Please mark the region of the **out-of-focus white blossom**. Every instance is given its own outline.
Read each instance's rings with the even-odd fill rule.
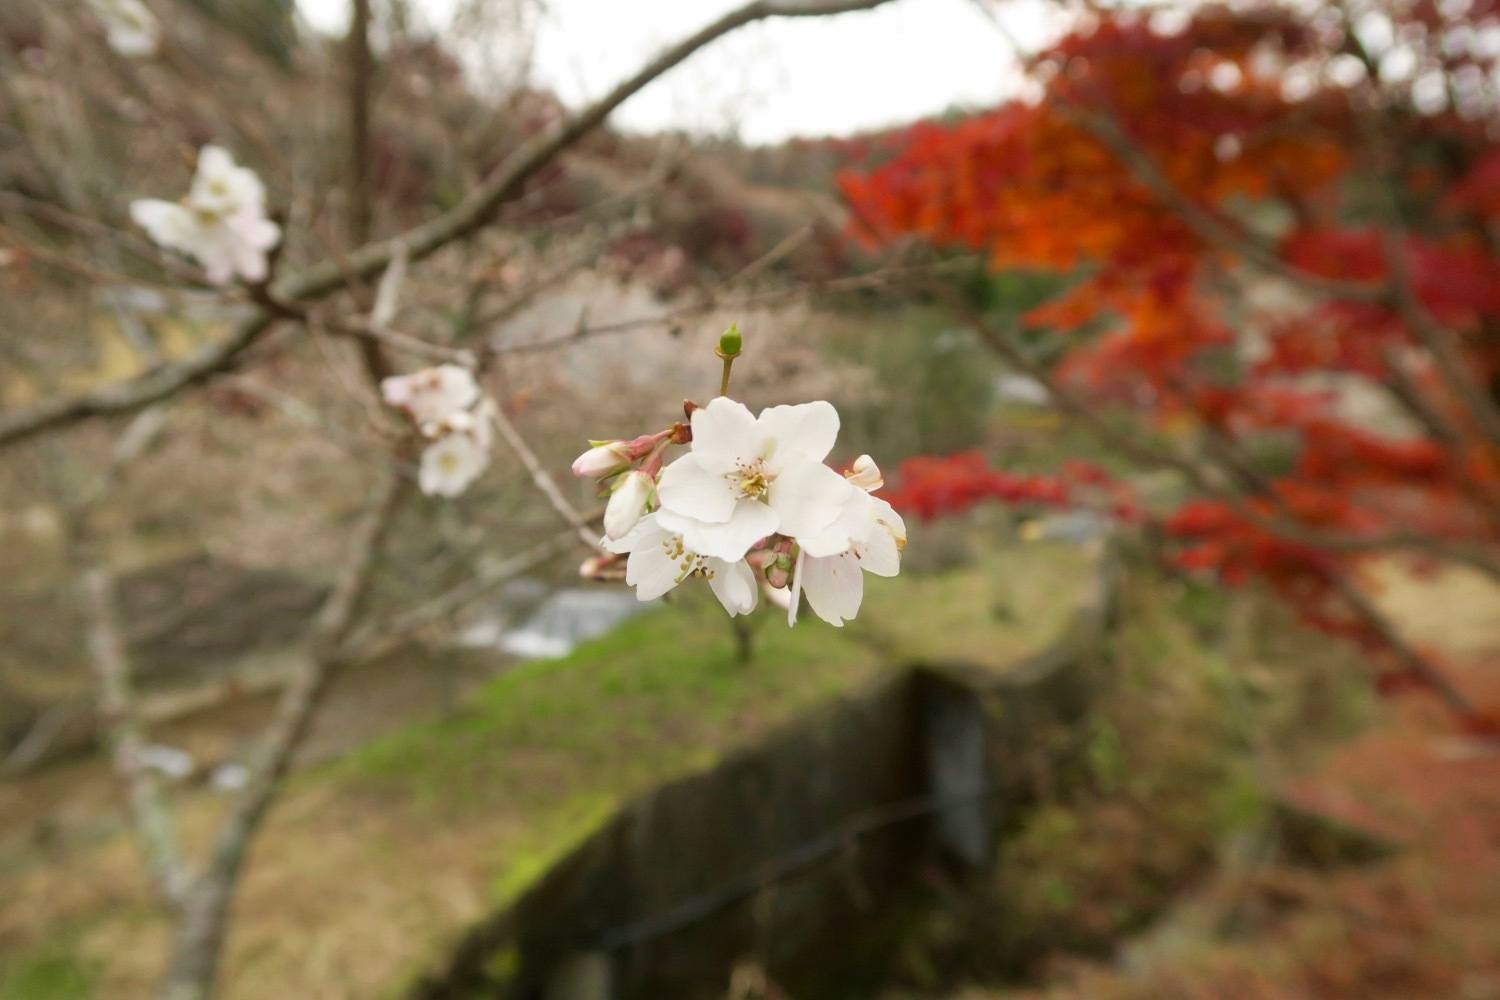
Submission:
[[[624,475],[616,485],[606,506],[603,521],[606,536],[613,540],[621,539],[631,530],[646,512],[646,508],[655,488],[654,478],[640,470],[631,470]]]
[[[254,283],[267,279],[267,255],[280,239],[280,228],[265,215],[265,189],[253,171],[236,165],[230,155],[220,147],[209,145],[200,150],[198,168],[188,196],[178,202],[150,199],[137,200],[131,204],[131,217],[159,245],[197,258],[212,282],[224,285],[237,276]]]
[[[187,203],[196,210],[226,217],[235,217],[247,213],[264,216],[265,212],[266,189],[257,174],[250,168],[239,166],[224,148],[209,144],[200,150],[196,172],[187,197]]]
[[[462,415],[480,399],[480,389],[471,371],[458,365],[444,364],[403,375],[387,377],[381,381],[382,397],[387,404],[407,413],[427,437],[440,437],[450,429],[453,421],[464,423]]]
[[[461,495],[483,472],[490,462],[490,450],[475,434],[455,431],[426,446],[421,455],[418,483],[424,494],[451,498]]]
[[[104,28],[109,46],[118,54],[130,58],[145,58],[155,54],[160,44],[160,26],[154,14],[141,0],[89,0],[89,6]]]
[[[620,540],[605,539],[604,545],[610,552],[630,554],[626,566],[626,583],[636,589],[637,598],[643,602],[659,598],[690,578],[699,577],[706,579],[712,591],[730,616],[750,613],[756,606],[758,585],[755,572],[744,559],[728,561],[695,553],[686,548],[682,536],[664,529],[655,513],[642,517],[633,529]]]
[[[454,498],[464,492],[488,467],[495,434],[495,403],[483,395],[471,371],[458,365],[445,364],[383,379],[380,388],[384,402],[405,413],[428,443],[421,454],[418,485],[425,494]]]

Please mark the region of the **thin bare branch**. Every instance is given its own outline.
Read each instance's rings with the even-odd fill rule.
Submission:
[[[1054,378],[1050,371],[1027,356],[1007,336],[970,309],[954,301],[966,324],[992,351],[1042,385],[1060,408],[1104,443],[1145,466],[1170,469],[1183,475],[1193,487],[1227,504],[1248,521],[1291,542],[1347,553],[1375,553],[1407,550],[1475,569],[1500,582],[1500,560],[1478,547],[1402,529],[1394,529],[1367,535],[1353,535],[1312,528],[1288,516],[1269,516],[1251,507],[1245,494],[1226,481],[1210,475],[1206,469],[1192,459],[1163,450],[1143,440],[1090,405]],[[1265,491],[1255,497],[1281,506],[1274,492]]]
[[[962,260],[937,262],[900,267],[887,267],[865,274],[799,284],[736,296],[714,296],[649,315],[594,324],[587,322],[587,317],[566,331],[543,339],[512,344],[495,344],[488,349],[497,355],[523,354],[563,348],[594,337],[619,334],[641,329],[674,324],[683,319],[716,311],[742,309],[822,294],[848,293],[885,287],[912,277],[968,268],[972,265]]]
[[[572,548],[576,543],[575,531],[568,529],[511,557],[434,597],[397,615],[383,625],[369,624],[347,642],[341,659],[364,661],[380,657],[417,635],[448,620],[498,587],[544,564]]]
[[[353,530],[346,564],[317,615],[306,653],[284,690],[249,768],[249,780],[230,806],[217,831],[209,859],[183,901],[170,962],[160,993],[164,1000],[202,1000],[208,996],[215,977],[232,896],[249,843],[279,791],[282,780],[322,698],[328,678],[368,590],[385,534],[404,491],[403,479],[392,468],[384,469],[367,507]]]
[[[1346,575],[1334,573],[1329,578],[1346,604],[1362,622],[1372,629],[1386,647],[1392,651],[1404,668],[1422,679],[1442,700],[1447,707],[1460,717],[1471,718],[1475,710],[1472,702],[1448,681],[1441,671],[1413,647],[1380,610]]]
[[[503,203],[517,195],[531,178],[595,128],[631,96],[711,42],[740,27],[763,19],[823,16],[877,8],[894,0],[803,0],[799,2],[753,1],[729,12],[670,47],[595,102],[522,145],[452,209],[391,240],[372,242],[338,259],[328,259],[277,282],[271,290],[273,300],[286,303],[317,299],[344,286],[348,280],[368,279],[388,267],[399,246],[406,245],[414,262],[485,226]],[[264,309],[243,323],[227,339],[199,350],[182,362],[165,366],[142,377],[104,386],[76,396],[54,398],[0,416],[0,447],[88,417],[128,412],[157,401],[234,366],[277,317]]]
[[[494,415],[496,424],[502,435],[525,467],[534,484],[561,518],[573,529],[579,539],[589,548],[600,553],[607,553],[600,541],[598,532],[590,528],[588,521],[562,493],[535,453],[526,442],[514,424],[501,408],[496,408]]]
[[[172,906],[181,906],[190,883],[158,776],[145,763],[146,738],[137,711],[128,657],[122,632],[114,576],[99,560],[82,571],[80,592],[87,619],[87,646],[99,687],[99,710],[114,766],[126,788],[131,817],[153,886]]]

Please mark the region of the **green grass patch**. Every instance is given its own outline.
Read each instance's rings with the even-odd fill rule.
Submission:
[[[0,1000],[88,1000],[96,995],[97,967],[76,953],[69,939],[46,942],[29,951],[0,959]]]
[[[673,605],[643,614],[563,659],[520,664],[476,693],[454,718],[407,727],[308,777],[342,783],[358,795],[401,801],[448,823],[504,817],[512,834],[497,839],[493,891],[500,900],[513,898],[632,795],[669,779],[713,765],[721,756],[820,703],[852,691],[909,662],[960,659],[1002,669],[1056,639],[1083,595],[1088,557],[1069,546],[1037,544],[1001,550],[961,570],[871,580],[860,620],[836,630],[807,614],[796,629],[788,629],[778,614],[766,611],[756,620],[752,660],[739,662],[729,624],[705,589],[685,591]]]

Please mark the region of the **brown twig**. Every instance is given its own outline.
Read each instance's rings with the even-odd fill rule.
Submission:
[[[522,463],[536,487],[562,519],[573,529],[579,539],[594,552],[607,553],[600,541],[598,532],[589,527],[589,522],[563,494],[551,476],[510,419],[504,412],[502,407],[497,407],[493,417],[500,432]]]
[[[413,637],[443,622],[503,584],[546,563],[576,545],[576,533],[570,528],[513,556],[434,597],[393,617],[379,626],[371,623],[347,642],[343,658],[364,661],[383,656]],[[600,513],[594,513],[589,519],[597,519]]]

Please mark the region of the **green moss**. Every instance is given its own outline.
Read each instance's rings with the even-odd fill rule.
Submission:
[[[756,623],[751,663],[739,663],[722,611],[705,591],[684,591],[672,606],[646,613],[562,659],[520,664],[476,693],[455,718],[408,727],[307,777],[308,782],[334,781],[344,792],[427,812],[435,823],[505,822],[496,835],[492,893],[499,901],[514,898],[633,795],[665,780],[710,766],[735,747],[817,704],[859,687],[909,661],[959,658],[1001,669],[1056,638],[1081,596],[1086,557],[1069,547],[1033,544],[1002,551],[979,563],[947,573],[870,580],[864,611],[855,623],[837,630],[806,614],[795,630],[770,613]],[[988,611],[1001,597],[1017,606],[1018,614],[1000,623]]]
[[[0,1000],[86,1000],[95,996],[97,972],[94,966],[78,956],[67,941],[50,941],[32,950],[0,961]]]
[[[529,829],[519,844],[507,847],[505,862],[498,866],[498,874],[491,887],[491,895],[496,905],[503,905],[514,900],[559,860],[588,838],[607,821],[619,804],[618,796],[602,793],[582,795],[549,813],[544,822]]]

